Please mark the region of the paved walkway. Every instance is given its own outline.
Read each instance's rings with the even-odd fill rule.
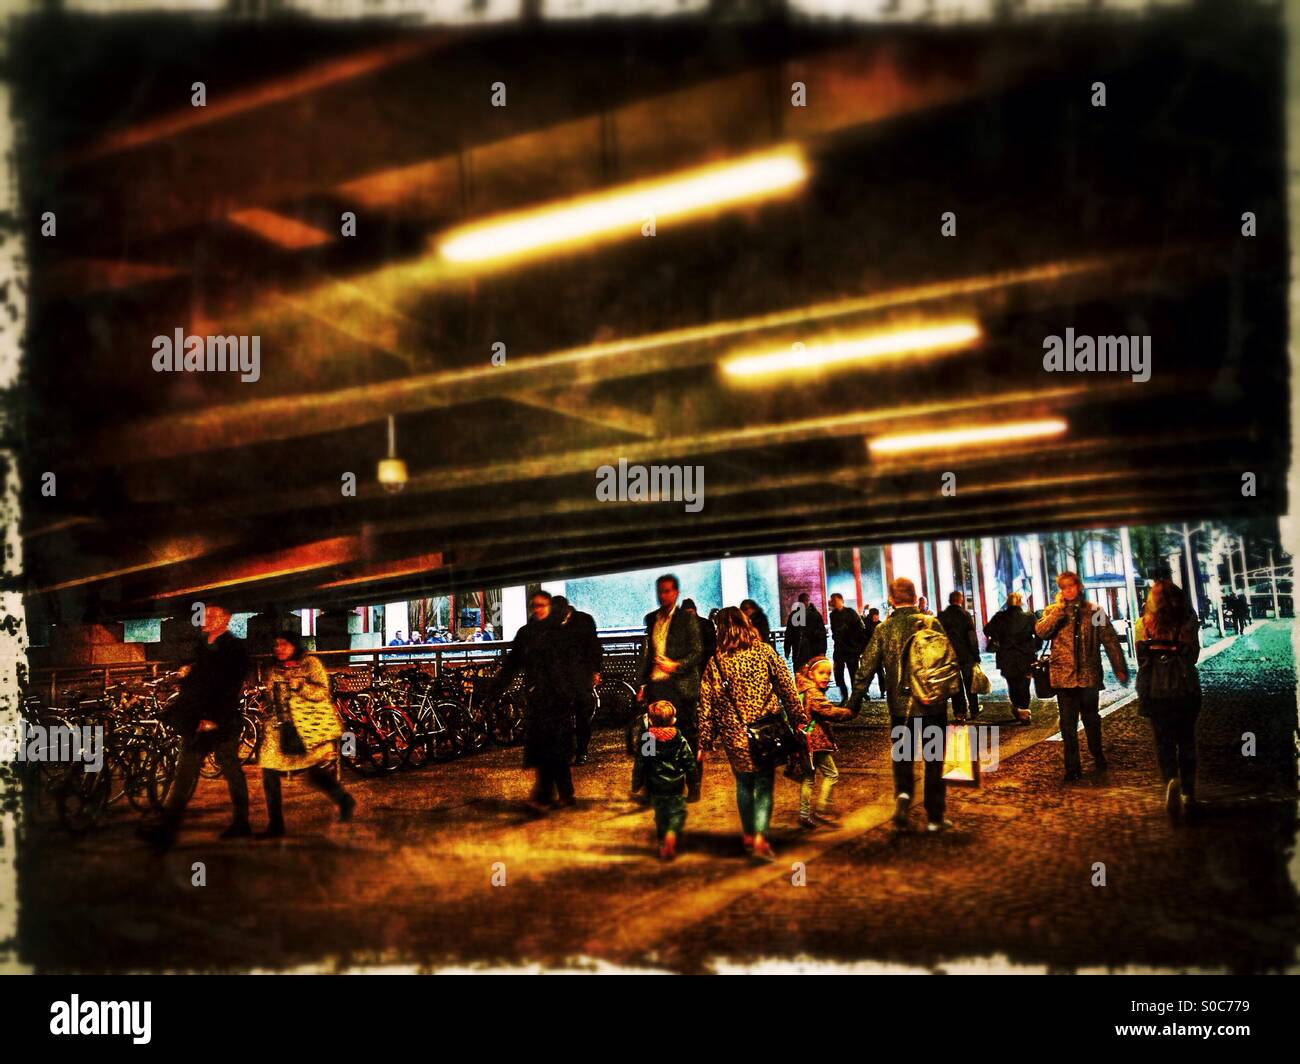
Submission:
[[[1202,665],[1206,699],[1199,743],[1209,814],[1196,824],[1176,828],[1164,816],[1148,729],[1129,702],[1103,725],[1112,769],[1107,782],[1061,783],[1060,744],[1042,742],[1058,729],[1053,703],[1035,706],[1033,726],[1000,729],[1001,765],[978,790],[949,788],[957,831],[946,837],[893,833],[887,728],[869,725],[842,730],[840,805],[847,813],[841,829],[801,836],[794,826],[797,786],[779,780],[774,835],[779,864],[754,867],[741,852],[729,770],[719,761],[708,766],[704,801],[691,808],[682,858],[667,867],[653,860],[651,816],[626,799],[628,773],[619,735],[598,733],[593,764],[578,771],[579,806],[534,820],[521,805],[529,783],[516,750],[496,750],[458,762],[353,785],[360,800],[357,823],[338,826],[318,797],[292,782],[285,790],[291,837],[281,842],[216,841],[228,813],[221,783],[204,783],[179,847],[157,859],[135,841],[126,815],[76,843],[37,823],[23,845],[20,926],[24,957],[44,968],[277,967],[306,964],[618,964],[679,971],[711,970],[775,959],[952,969],[968,964],[1062,968],[1151,965],[1252,971],[1293,965],[1300,935],[1294,887],[1286,865],[1295,829],[1295,680],[1288,621],[1258,624]],[[1009,719],[1009,705],[995,694],[981,720]],[[1242,732],[1256,734],[1257,756],[1241,757]],[[193,886],[194,862],[204,863],[206,886]],[[264,816],[253,772],[254,820]],[[1105,865],[1106,886],[1093,886],[1097,864]]]

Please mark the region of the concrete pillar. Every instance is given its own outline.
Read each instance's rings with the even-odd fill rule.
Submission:
[[[145,643],[125,643],[123,623],[110,622],[103,624],[96,623],[78,624],[55,624],[51,626],[50,642],[46,647],[29,647],[28,660],[32,667],[107,665],[141,663],[146,661]]]
[[[1271,589],[1272,611],[1273,618],[1280,617],[1280,612],[1278,596],[1276,568],[1273,551],[1271,547],[1268,552],[1268,557],[1269,573]]]
[[[1037,533],[1029,535],[1031,567],[1030,572],[1032,606],[1033,610],[1041,610],[1047,604],[1045,564],[1041,541]]]
[[[918,595],[924,594],[925,590],[923,584],[920,551],[920,544],[914,543],[892,544],[890,552],[891,556],[893,579],[904,577],[912,580],[917,588]]]
[[[265,654],[270,653],[276,637],[281,633],[286,631],[299,632],[301,628],[301,618],[289,611],[265,611],[254,615],[248,619],[246,641],[248,650],[254,654]]]
[[[315,645],[317,650],[337,650],[348,649],[356,645],[352,637],[361,633],[361,618],[355,610],[335,608],[322,611],[317,614],[315,621]]]
[[[747,564],[745,559],[728,557],[721,560],[721,587],[722,605],[727,606],[738,606],[740,602],[749,597],[749,586],[747,572]]]
[[[1136,580],[1135,567],[1132,555],[1129,527],[1125,526],[1120,529],[1121,547],[1121,562],[1124,569],[1126,593],[1128,604],[1129,633],[1133,632],[1138,615],[1138,599],[1136,587]]]
[[[384,613],[385,619],[384,623],[383,644],[388,645],[399,631],[403,634],[403,638],[409,639],[410,635],[408,630],[409,623],[407,602],[406,601],[385,604]]]
[[[511,640],[519,629],[527,622],[527,612],[526,589],[523,584],[504,588],[502,592],[502,631],[498,634],[501,639]]]
[[[998,587],[996,565],[996,547],[994,539],[990,537],[983,537],[980,542],[980,557],[982,568],[981,574],[984,587],[984,600],[990,617],[1002,606],[1002,595]]]
[[[948,540],[938,540],[934,546],[937,567],[936,576],[936,593],[942,597],[945,606],[947,594],[954,590],[962,590],[957,587],[953,559],[953,542]]]

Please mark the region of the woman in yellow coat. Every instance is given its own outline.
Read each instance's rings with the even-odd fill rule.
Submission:
[[[340,821],[350,820],[356,801],[340,785],[338,773],[339,740],[342,734],[342,722],[331,700],[327,673],[319,659],[307,653],[300,636],[283,634],[276,638],[273,650],[276,661],[270,672],[267,683],[271,706],[280,708],[266,724],[259,755],[259,762],[269,815],[269,826],[258,838],[280,837],[285,833],[282,809],[281,777],[289,772],[304,771],[307,784],[328,795],[338,807]],[[289,719],[300,740],[301,753],[284,750],[281,740],[281,721]]]

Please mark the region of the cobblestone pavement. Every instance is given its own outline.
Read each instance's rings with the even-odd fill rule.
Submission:
[[[681,971],[714,970],[778,959],[956,969],[990,957],[996,966],[1062,969],[1144,966],[1251,971],[1294,966],[1300,933],[1293,867],[1296,700],[1290,622],[1259,623],[1201,666],[1206,698],[1198,738],[1207,811],[1196,823],[1172,826],[1164,815],[1149,731],[1130,701],[1104,720],[1110,776],[1066,786],[1062,772],[1054,703],[1035,705],[1033,725],[1000,728],[1001,764],[978,789],[950,788],[951,835],[897,834],[886,824],[892,805],[886,718],[878,702],[862,726],[841,730],[841,828],[802,835],[796,830],[797,785],[779,779],[773,839],[781,860],[774,866],[754,866],[741,852],[730,773],[722,760],[708,766],[704,800],[691,808],[681,859],[665,867],[653,858],[650,814],[626,799],[628,769],[618,733],[598,732],[591,765],[577,770],[579,805],[535,820],[522,804],[530,780],[511,749],[372,781],[347,781],[361,801],[355,824],[334,824],[323,801],[294,781],[285,788],[290,837],[280,842],[217,841],[229,813],[222,783],[203,783],[178,848],[158,859],[134,839],[127,815],[76,842],[37,822],[21,844],[20,933],[24,959],[46,970],[281,967],[298,965],[613,964]],[[1011,717],[1004,697],[994,693],[980,720],[996,724]],[[1257,757],[1241,756],[1241,735],[1257,735]],[[263,815],[255,773],[249,772],[256,824]],[[194,862],[205,865],[207,886],[192,885]],[[806,886],[791,885],[795,861],[803,865]],[[1092,886],[1096,863],[1105,865],[1106,886]]]

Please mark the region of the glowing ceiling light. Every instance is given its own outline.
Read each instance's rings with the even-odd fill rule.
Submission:
[[[806,181],[810,171],[801,151],[793,145],[723,163],[689,170],[667,177],[647,180],[545,206],[514,212],[454,229],[439,240],[438,251],[443,259],[457,263],[477,263],[532,256],[557,248],[590,243],[611,237],[639,235],[647,221],[680,220],[788,193]]]
[[[965,347],[978,341],[982,334],[978,323],[971,318],[917,325],[897,326],[810,344],[796,343],[787,348],[778,348],[727,358],[720,365],[727,376],[745,378],[819,370],[856,362],[895,358],[906,355],[936,354]]]
[[[947,448],[978,446],[1006,442],[1015,442],[1062,434],[1069,428],[1067,422],[1059,417],[1038,420],[1006,423],[998,425],[981,425],[914,433],[905,433],[878,437],[869,441],[869,449],[874,454],[894,454],[923,450],[941,450]]]

